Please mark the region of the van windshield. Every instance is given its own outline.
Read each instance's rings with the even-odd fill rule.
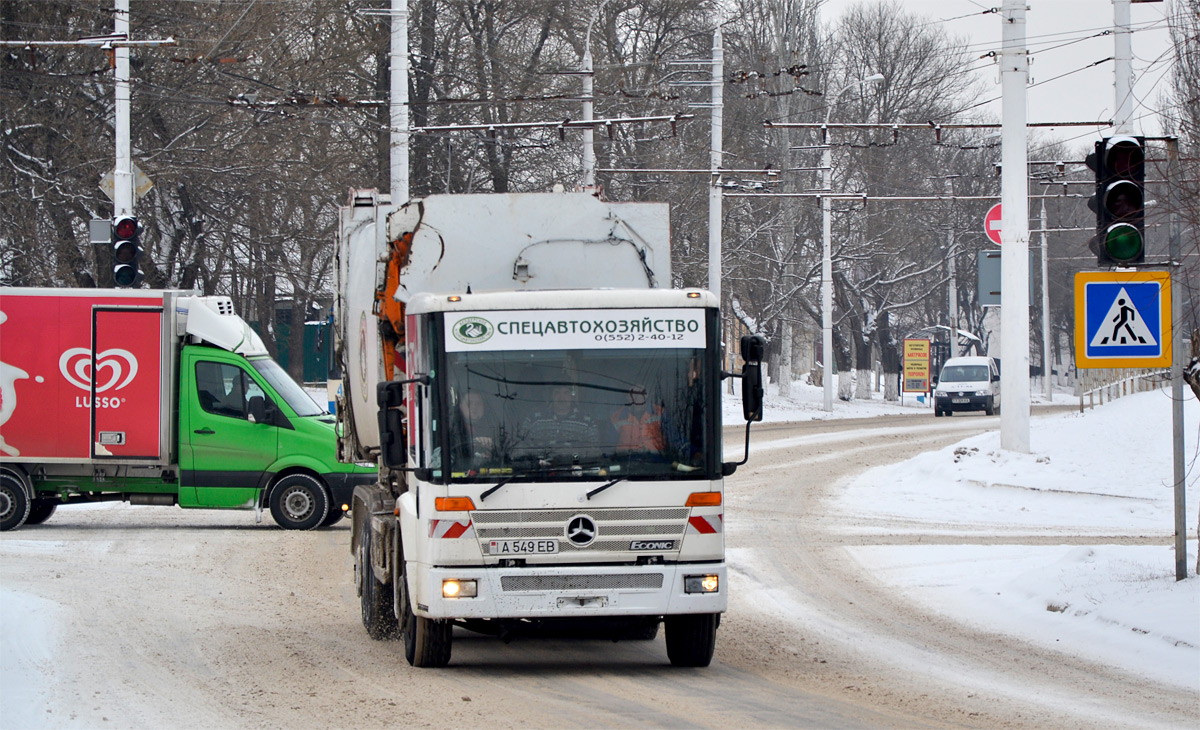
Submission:
[[[250,363],[255,369],[287,403],[299,417],[306,417],[322,415],[327,415],[327,411],[314,401],[312,397],[300,386],[273,360],[266,357],[249,359]]]
[[[944,368],[941,375],[940,382],[972,382],[989,381],[988,369],[986,365],[952,365]]]

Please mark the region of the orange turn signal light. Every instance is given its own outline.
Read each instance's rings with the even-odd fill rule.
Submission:
[[[468,497],[440,497],[435,499],[435,509],[438,511],[470,511],[476,509],[472,499]]]
[[[699,492],[690,494],[687,500],[685,506],[692,507],[703,507],[720,506],[722,503],[722,494],[719,492]]]

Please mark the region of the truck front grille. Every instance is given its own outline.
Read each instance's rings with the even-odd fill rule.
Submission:
[[[501,577],[502,590],[509,592],[537,592],[578,590],[661,589],[664,579],[662,573],[633,573],[628,574],[594,575],[542,575],[538,576],[508,575]]]
[[[681,546],[690,510],[685,508],[629,508],[586,510],[490,511],[475,511],[470,514],[482,552],[488,556],[491,540],[518,539],[556,539],[560,554],[578,552],[625,552],[635,555],[644,553],[629,550],[633,541],[670,539],[675,542],[674,549],[666,552],[677,552]],[[579,547],[566,538],[567,525],[574,516],[587,515],[596,525],[596,538],[589,544]]]

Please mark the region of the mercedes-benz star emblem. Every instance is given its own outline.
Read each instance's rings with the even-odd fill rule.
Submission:
[[[584,547],[591,543],[596,537],[596,526],[593,520],[589,517],[585,515],[580,515],[572,518],[569,522],[566,531],[566,535],[569,541],[576,547]]]

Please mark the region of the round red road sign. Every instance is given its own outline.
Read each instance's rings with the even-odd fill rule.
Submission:
[[[998,245],[1001,243],[1001,204],[997,203],[989,209],[984,218],[984,230],[987,237],[994,243]]]

